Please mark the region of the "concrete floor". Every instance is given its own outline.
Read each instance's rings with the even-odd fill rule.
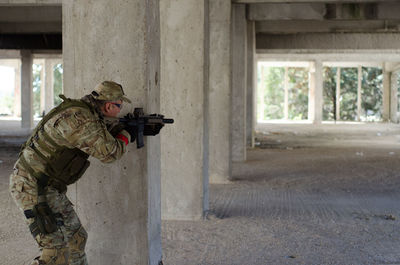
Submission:
[[[162,227],[164,265],[208,264],[212,265],[280,264],[400,264],[400,162],[400,126],[387,124],[324,125],[316,127],[308,125],[278,125],[268,124],[257,137],[257,148],[248,151],[248,162],[234,164],[234,182],[210,186],[210,214],[206,220],[192,221],[164,221]],[[8,176],[17,155],[16,148],[0,148],[0,213],[0,264],[9,265],[25,264],[38,252],[19,212],[8,194]]]
[[[351,124],[335,125],[331,124],[314,127],[303,125],[270,125],[264,125],[264,133],[258,133],[257,148],[248,151],[248,162],[234,165],[234,182],[227,184],[210,186],[210,206],[212,214],[208,220],[187,222],[177,221],[163,222],[163,243],[165,264],[261,264],[400,264],[400,203],[400,151],[399,147],[400,127],[396,125],[379,124],[375,125]]]

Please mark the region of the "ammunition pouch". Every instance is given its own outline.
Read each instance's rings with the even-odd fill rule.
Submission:
[[[58,226],[63,225],[62,217],[61,214],[54,214],[46,202],[40,202],[31,210],[25,210],[24,213],[27,219],[34,218],[33,223],[29,227],[32,234],[35,238],[39,234],[44,234],[44,235],[52,233],[56,231]],[[56,220],[60,218],[62,220]]]
[[[71,149],[67,148],[63,148],[57,156],[57,159],[48,164],[48,168],[46,170],[49,174],[50,178],[49,181],[49,185],[54,187],[60,191],[60,187],[72,184],[76,182],[84,173],[86,171],[90,164],[88,160],[89,155],[85,153],[77,148]]]

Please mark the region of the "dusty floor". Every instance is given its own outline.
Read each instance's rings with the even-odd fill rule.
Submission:
[[[400,264],[400,125],[334,125],[315,128],[305,125],[266,125],[263,133],[258,134],[257,148],[248,151],[248,162],[234,164],[234,182],[210,186],[210,214],[207,220],[191,221],[164,221],[162,226],[164,265],[175,265],[208,264],[212,265],[281,264]],[[20,214],[8,194],[8,177],[17,154],[15,149],[0,149],[0,234],[0,265],[24,265],[37,251]]]

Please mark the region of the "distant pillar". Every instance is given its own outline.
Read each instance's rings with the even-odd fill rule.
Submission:
[[[21,127],[29,129],[33,127],[33,101],[32,80],[32,55],[30,51],[26,50],[21,50],[21,119]]]
[[[231,168],[230,151],[230,115],[231,103],[230,97],[231,93],[230,79],[231,75],[230,50],[230,36],[231,14],[231,0],[214,0],[209,2],[210,13],[210,41],[209,58],[210,62],[209,79],[209,173],[210,183],[217,183],[226,182],[230,177]]]
[[[315,61],[312,65],[310,70],[309,87],[309,120],[314,124],[321,124],[322,120],[323,94],[323,67],[321,61]]]
[[[247,25],[245,13],[246,9],[244,4],[232,4],[232,33],[231,50],[232,60],[231,58],[232,66],[232,75],[231,79],[232,93],[231,97],[232,101],[231,116],[231,137],[232,141],[231,146],[231,153],[232,161],[246,161],[246,90],[247,76],[246,72],[247,60],[246,52],[247,48],[246,33]]]
[[[45,95],[45,100],[44,109],[47,114],[54,106],[54,71],[53,73],[54,64],[53,60],[49,59],[45,59],[44,63],[45,81],[44,79],[45,87],[45,91],[44,89]]]
[[[255,119],[255,115],[256,99],[255,101],[256,90],[254,80],[254,72],[256,72],[256,68],[254,67],[255,63],[254,57],[255,57],[255,21],[248,21],[247,24],[247,77],[246,75],[247,81],[246,92],[247,96],[246,109],[246,130],[247,146],[254,147],[254,141]]]
[[[384,63],[383,72],[383,102],[382,117],[383,121],[389,121],[390,115],[390,90],[391,84],[390,86],[391,72],[387,69],[386,64],[387,63]]]
[[[390,118],[391,122],[396,123],[400,122],[399,121],[397,113],[398,113],[398,89],[397,80],[400,73],[400,71],[396,71],[391,73],[391,86],[390,105]]]

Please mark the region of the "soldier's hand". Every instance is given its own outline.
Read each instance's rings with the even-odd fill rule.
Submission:
[[[124,130],[126,130],[130,135],[131,139],[130,143],[131,141],[131,143],[135,141],[136,137],[136,132],[134,127],[126,126],[125,126]]]

